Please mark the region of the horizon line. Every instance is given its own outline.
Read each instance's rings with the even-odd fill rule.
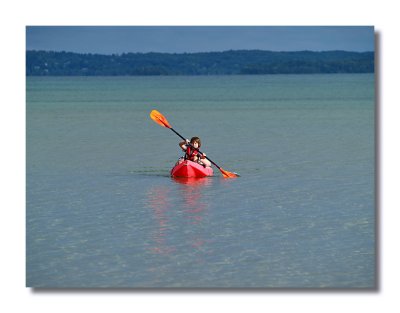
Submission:
[[[44,50],[30,49],[26,49],[25,52],[41,52],[64,53],[71,53],[83,55],[97,55],[114,56],[112,55],[120,56],[126,54],[169,54],[173,55],[188,54],[216,53],[232,52],[245,51],[247,52],[252,51],[268,52],[279,53],[284,53],[307,52],[319,53],[330,52],[339,52],[360,53],[358,54],[367,53],[375,53],[375,51],[373,50],[358,51],[352,50],[343,50],[339,49],[335,50],[278,50],[249,49],[235,49],[212,51],[184,52],[162,52],[158,51],[138,52],[132,52],[110,53],[86,52],[79,52],[63,50]]]

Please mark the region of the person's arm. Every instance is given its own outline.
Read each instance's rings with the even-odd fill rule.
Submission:
[[[179,145],[183,151],[186,151],[187,147],[187,143],[188,145],[190,141],[187,139],[185,140],[187,141],[183,141],[179,143]]]

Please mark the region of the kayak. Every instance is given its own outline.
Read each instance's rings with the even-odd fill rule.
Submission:
[[[205,167],[195,162],[188,160],[181,160],[172,168],[171,172],[171,176],[174,177],[203,177],[212,176],[213,174],[213,169],[210,167]]]

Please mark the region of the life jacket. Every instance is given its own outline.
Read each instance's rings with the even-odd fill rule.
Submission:
[[[192,147],[188,146],[187,146],[185,154],[185,159],[187,159],[193,161],[194,161],[195,156],[198,156],[199,153],[198,152],[196,149],[192,149]]]

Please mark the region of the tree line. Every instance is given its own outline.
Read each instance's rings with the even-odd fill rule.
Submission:
[[[220,52],[190,53],[129,53],[106,55],[48,51],[26,51],[26,76],[128,76],[171,75],[227,75],[250,74],[300,74],[323,73],[374,73],[374,52],[327,51],[323,52],[306,51],[288,52],[280,52],[256,50],[235,50]]]

